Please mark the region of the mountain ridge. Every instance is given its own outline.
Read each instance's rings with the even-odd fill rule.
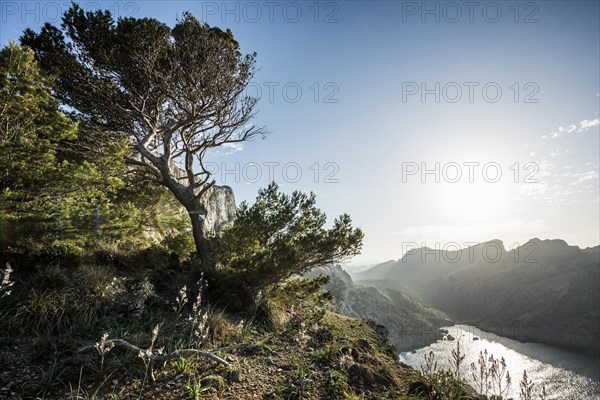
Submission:
[[[484,328],[491,325],[502,327],[504,332],[515,331],[515,327],[530,326],[528,334],[513,338],[518,340],[539,342],[596,353],[600,352],[598,337],[600,337],[600,245],[584,249],[570,245],[562,239],[544,239],[534,238],[519,246],[506,251],[502,242],[496,239],[452,252],[422,248],[411,250],[395,263],[386,262],[375,266],[369,270],[352,275],[356,282],[381,288],[395,287],[446,313],[454,320],[465,322]]]

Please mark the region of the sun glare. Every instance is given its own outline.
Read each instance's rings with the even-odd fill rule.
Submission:
[[[433,188],[435,193],[433,199],[438,199],[436,201],[439,211],[442,215],[449,216],[454,220],[466,222],[477,222],[494,220],[498,218],[503,218],[510,215],[510,200],[512,187],[502,182],[492,183],[485,182],[463,183],[449,183],[443,182]]]

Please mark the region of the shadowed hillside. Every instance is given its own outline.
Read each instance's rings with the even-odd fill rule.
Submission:
[[[507,252],[501,241],[492,241],[454,252],[447,252],[423,248],[409,252],[396,262],[387,262],[355,275],[357,281],[380,287],[396,287],[415,295],[454,318],[518,340],[544,342],[550,344],[596,352],[600,350],[597,338],[600,333],[600,247],[581,249],[576,246],[570,246],[562,240],[545,240],[533,239],[523,245]]]
[[[325,287],[332,292],[336,309],[343,314],[361,318],[367,318],[385,326],[388,330],[390,340],[399,351],[406,351],[425,346],[441,339],[438,328],[448,322],[445,314],[422,304],[399,290],[388,288],[383,289],[355,284],[349,274],[338,266],[316,268],[310,272],[309,276],[324,274],[330,278],[330,282]]]

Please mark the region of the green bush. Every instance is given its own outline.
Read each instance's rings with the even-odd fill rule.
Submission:
[[[334,220],[332,228],[326,228],[326,215],[315,206],[316,200],[314,193],[308,195],[297,191],[289,195],[280,193],[276,184],[272,183],[268,188],[260,190],[255,203],[251,206],[244,202],[240,207],[234,224],[213,240],[219,275],[217,282],[220,289],[219,298],[234,307],[244,304],[248,298],[253,299],[259,291],[263,291],[283,281],[293,275],[301,274],[313,268],[342,261],[359,253],[362,245],[363,234],[361,230],[352,227],[350,218],[346,213]]]

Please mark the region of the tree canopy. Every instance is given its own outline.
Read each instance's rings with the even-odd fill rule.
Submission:
[[[12,43],[0,51],[0,132],[0,147],[2,154],[0,161],[0,190],[16,190],[36,185],[40,195],[45,192],[40,177],[54,174],[59,165],[49,162],[56,158],[57,143],[76,137],[77,126],[59,110],[58,103],[51,93],[52,81],[39,70],[32,51]]]
[[[142,179],[149,179],[168,188],[190,213],[196,247],[206,268],[214,265],[210,244],[203,229],[203,213],[202,196],[215,183],[203,162],[207,151],[225,144],[241,142],[265,133],[265,129],[250,125],[257,99],[244,94],[244,90],[253,76],[256,53],[243,55],[232,33],[201,23],[189,13],[185,13],[173,28],[152,18],[120,18],[116,22],[109,11],[86,12],[74,3],[64,15],[61,28],[46,23],[38,33],[26,29],[21,42],[34,50],[42,68],[57,79],[56,98],[81,120],[101,130],[129,140],[132,152],[126,159],[130,172]]]
[[[40,241],[51,224],[55,193],[66,191],[68,186],[62,178],[69,165],[58,158],[58,143],[76,138],[78,126],[59,110],[58,103],[51,94],[52,80],[40,72],[32,51],[12,43],[0,51],[0,208],[3,212],[2,225],[2,242],[5,249],[16,244],[17,239],[25,239],[35,232],[36,241]]]
[[[126,149],[120,153],[124,162],[114,164],[123,165],[130,179],[124,183],[149,180],[167,188],[185,208],[191,217],[194,240],[204,268],[213,274],[218,264],[220,278],[230,278],[249,292],[257,291],[315,267],[342,261],[359,253],[362,245],[363,231],[352,227],[350,217],[345,214],[336,219],[331,228],[326,228],[326,215],[317,208],[314,194],[295,193],[283,195],[275,183],[260,191],[255,204],[242,203],[233,226],[216,237],[209,238],[204,229],[202,216],[206,211],[201,200],[215,182],[202,163],[208,150],[225,144],[244,141],[265,133],[263,129],[250,125],[257,99],[242,94],[254,73],[255,54],[243,55],[231,32],[203,24],[186,12],[173,28],[153,19],[122,18],[115,21],[109,11],[85,12],[75,3],[65,14],[60,28],[47,24],[37,33],[27,29],[21,41],[34,50],[43,70],[56,79],[55,97],[80,124],[78,143],[90,143],[90,154],[84,153],[83,160],[95,159],[93,155],[115,143],[123,144]],[[221,289],[227,289],[236,285],[222,284]]]
[[[11,43],[0,51],[0,251],[9,251],[63,255],[67,252],[84,252],[90,250],[90,244],[95,241],[124,241],[133,240],[140,244],[145,241],[139,231],[157,221],[149,221],[146,215],[157,203],[162,193],[146,185],[131,186],[123,177],[125,172],[124,157],[130,153],[128,143],[125,139],[116,140],[105,132],[96,130],[84,121],[75,122],[60,109],[59,103],[53,96],[55,81],[41,71],[31,49]],[[166,225],[172,225],[172,218],[164,218]]]

